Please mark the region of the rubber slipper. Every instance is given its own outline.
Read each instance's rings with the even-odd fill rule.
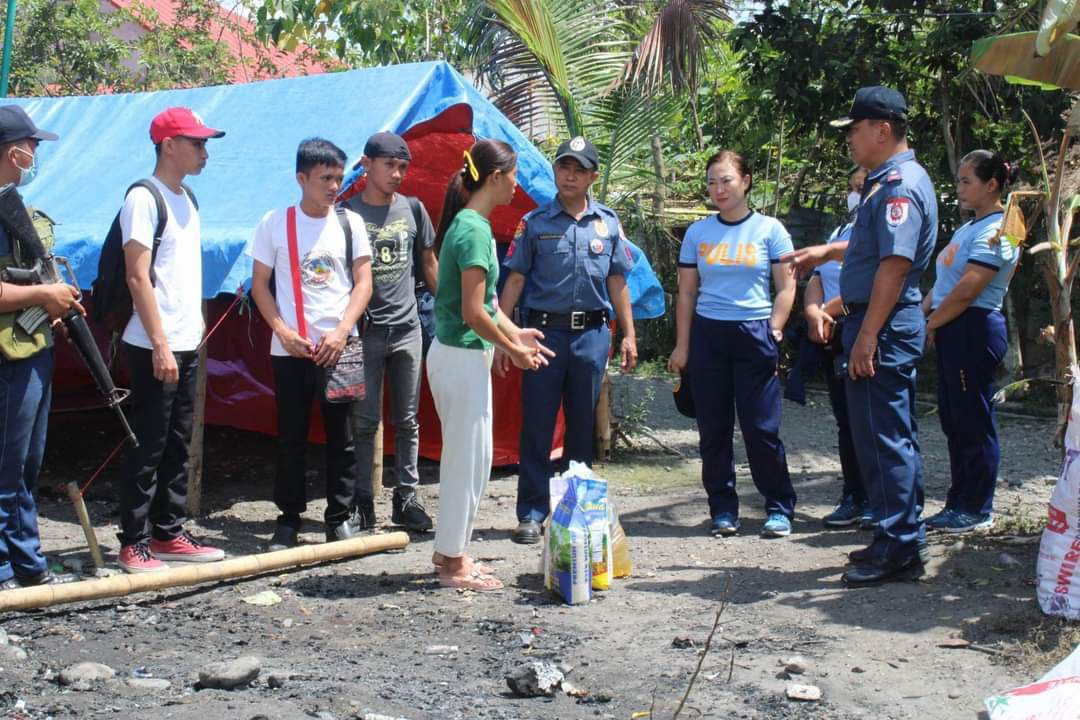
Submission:
[[[442,587],[471,590],[477,592],[490,592],[504,589],[503,583],[492,575],[483,575],[475,571],[464,577],[440,574],[437,579]]]
[[[483,575],[493,575],[495,571],[489,566],[478,563],[474,561],[471,566],[473,572]],[[437,573],[445,566],[441,563],[437,563],[433,562],[434,568],[433,572]]]

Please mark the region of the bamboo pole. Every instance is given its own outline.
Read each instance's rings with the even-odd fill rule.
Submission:
[[[186,505],[189,516],[198,516],[201,511],[203,462],[204,458],[204,434],[208,368],[208,344],[204,339],[199,349],[199,363],[197,371],[193,416],[192,436],[190,446]],[[204,299],[203,304],[203,316],[205,321],[208,305]]]
[[[66,483],[65,487],[68,495],[74,506],[80,524],[84,533],[92,560],[96,568],[104,568],[104,561],[81,491],[74,481]]]
[[[378,535],[359,537],[334,542],[300,546],[283,550],[246,556],[205,564],[191,564],[162,571],[129,575],[119,575],[106,578],[72,583],[41,585],[0,592],[0,612],[39,608],[57,604],[117,597],[139,592],[155,591],[229,579],[317,563],[405,548],[409,542],[408,534],[403,531]]]
[[[380,497],[383,485],[384,453],[384,422],[380,419],[373,441],[373,458],[371,478],[371,487],[372,497],[376,498]]]

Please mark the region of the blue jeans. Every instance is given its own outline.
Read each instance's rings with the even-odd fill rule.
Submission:
[[[736,490],[733,444],[734,423],[737,414],[745,445],[753,481],[765,500],[765,513],[779,513],[793,519],[796,496],[789,474],[784,446],[779,436],[781,413],[780,383],[777,375],[778,347],[771,334],[768,320],[740,321],[718,321],[695,315],[692,324],[688,364],[697,416],[703,483],[708,495],[710,517],[725,513],[738,517],[739,502]]]
[[[387,381],[391,402],[391,419],[394,429],[394,444],[397,487],[415,489],[419,483],[418,468],[419,427],[417,417],[420,392],[423,333],[419,322],[409,325],[387,326],[374,324],[366,328],[363,338],[365,381],[366,392],[364,398],[352,404],[354,442],[357,461],[355,501],[372,498],[371,480],[373,467],[375,434],[382,419],[384,375],[388,375]]]
[[[41,550],[35,502],[29,489],[35,482],[42,463],[46,441],[48,415],[51,402],[51,382],[53,370],[53,351],[49,348],[28,359],[17,361],[0,361],[0,583],[15,575],[26,576],[39,574],[46,569],[46,560]]]
[[[925,540],[925,527],[920,517],[924,503],[922,470],[915,415],[916,364],[922,356],[925,337],[925,321],[919,303],[896,306],[878,335],[878,359],[873,377],[845,381],[850,427],[862,476],[873,515],[878,522],[871,552],[879,559],[906,561],[917,553],[919,543]],[[849,356],[861,327],[865,310],[861,309],[846,317],[842,325],[843,351]]]
[[[546,367],[522,373],[522,425],[520,437],[520,460],[516,512],[519,520],[542,521],[550,511],[549,481],[555,469],[550,459],[555,426],[560,403],[564,411],[565,427],[563,461],[576,461],[591,465],[593,455],[594,415],[610,350],[610,331],[606,325],[583,330],[544,329],[544,344],[555,353]]]
[[[948,442],[952,483],[947,496],[946,507],[968,513],[991,513],[1000,457],[992,398],[994,374],[1007,349],[1007,336],[1004,318],[1000,312],[977,308],[970,308],[937,331],[938,400],[941,425]]]

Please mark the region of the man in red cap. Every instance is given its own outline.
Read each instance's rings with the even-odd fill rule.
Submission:
[[[198,367],[198,348],[203,336],[201,235],[198,208],[183,178],[200,173],[208,160],[207,139],[223,137],[224,132],[206,126],[196,113],[185,107],[172,107],[158,114],[150,124],[150,135],[158,160],[147,186],[135,186],[127,195],[120,216],[127,282],[135,308],[121,338],[130,374],[133,428],[140,446],[129,451],[121,472],[120,566],[129,573],[165,570],[165,561],[209,562],[223,559],[224,551],[200,543],[182,529],[186,516],[187,471],[192,427],[195,383]],[[159,207],[168,217],[158,238]]]

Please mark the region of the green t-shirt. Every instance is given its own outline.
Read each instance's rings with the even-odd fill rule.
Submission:
[[[486,271],[484,307],[491,317],[495,317],[494,299],[499,270],[492,231],[488,220],[473,210],[465,208],[459,212],[447,230],[439,255],[438,289],[435,303],[436,337],[444,345],[472,349],[488,349],[492,344],[480,337],[464,322],[461,311],[462,301],[461,273],[468,268],[478,267]]]

